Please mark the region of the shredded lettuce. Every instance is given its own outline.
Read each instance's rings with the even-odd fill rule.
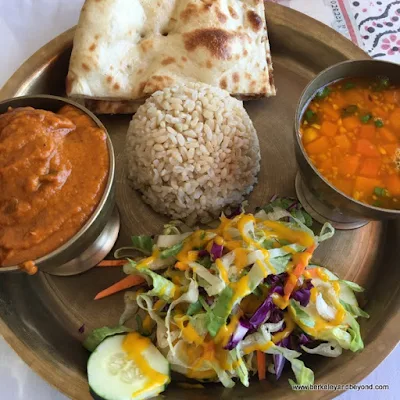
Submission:
[[[349,327],[348,330],[350,334],[351,338],[349,349],[350,350],[354,352],[362,350],[364,348],[364,344],[362,339],[361,336],[360,327],[358,323],[354,317],[349,314],[347,316],[347,322],[349,323]]]
[[[137,268],[138,264],[132,262],[126,265],[124,271],[128,269],[130,273],[134,273],[143,276],[146,280],[148,284],[154,286],[151,290],[146,293],[147,296],[156,296],[164,300],[169,301],[173,298],[177,289],[174,283],[148,268],[144,267]]]
[[[313,348],[309,348],[303,345],[300,345],[301,349],[307,353],[312,354],[319,355],[327,357],[332,357],[334,358],[340,356],[342,353],[342,347],[337,342],[333,341],[325,343],[320,343],[317,347]]]
[[[365,290],[361,286],[353,282],[345,280],[340,280],[340,282],[348,286],[352,291],[357,292],[362,292]]]
[[[297,319],[304,325],[312,328],[315,326],[315,322],[313,318],[304,310],[307,308],[302,307],[298,302],[292,299],[291,298],[289,307],[290,307],[294,315],[295,315],[295,319]]]
[[[233,364],[237,366],[236,367],[235,369],[238,376],[241,382],[245,387],[249,387],[249,373],[245,363],[244,362],[241,356],[239,349],[235,349],[231,351],[232,358],[236,358],[236,362]]]
[[[170,323],[172,310],[179,304],[185,302],[191,304],[195,303],[199,300],[198,284],[194,279],[190,279],[190,283],[187,289],[186,293],[183,294],[177,299],[172,302],[169,307],[165,319],[165,323],[167,335],[167,339],[169,347],[170,347],[170,351],[174,351],[172,343],[173,341],[171,335]]]
[[[124,326],[118,326],[114,327],[104,327],[93,330],[83,343],[84,347],[92,353],[102,341],[108,337],[123,333],[127,333],[133,331],[129,328]]]
[[[186,315],[191,316],[192,316],[200,312],[202,309],[203,308],[201,303],[200,300],[197,301],[191,304],[190,305],[187,310]]]
[[[183,247],[183,242],[179,242],[181,243],[177,243],[170,247],[161,251],[159,257],[163,260],[176,256],[182,249]]]
[[[136,300],[137,296],[136,292],[135,292],[128,291],[124,293],[124,301],[125,307],[123,312],[120,318],[119,323],[120,325],[124,325],[125,323],[136,315],[139,308]]]
[[[180,243],[186,238],[192,234],[192,232],[186,232],[188,233],[179,234],[159,235],[157,239],[157,247],[161,249],[169,248]]]
[[[136,236],[132,236],[131,239],[133,245],[132,247],[137,250],[140,251],[146,255],[151,255],[154,243],[152,238],[150,237],[152,236],[143,235],[140,235]]]
[[[340,303],[345,309],[348,313],[352,314],[352,316],[357,317],[369,318],[370,317],[369,314],[364,311],[359,307],[354,305],[349,304],[342,300],[340,300]]]
[[[292,387],[294,384],[301,385],[310,385],[314,384],[314,375],[313,371],[305,366],[304,362],[298,359],[297,359],[288,360],[291,362],[292,371],[294,372],[296,378],[296,382],[292,381],[294,380],[289,379],[289,383],[290,383]]]
[[[207,310],[207,326],[208,330],[212,337],[216,336],[220,329],[225,323],[227,318],[231,311],[231,304],[234,293],[233,289],[231,287],[227,286],[220,294],[212,309]]]
[[[203,283],[199,282],[200,286],[203,286],[209,296],[213,296],[218,294],[222,292],[226,285],[224,281],[217,276],[212,274],[210,271],[200,264],[196,263],[197,262],[193,262],[188,265],[192,268],[193,272],[203,279]]]

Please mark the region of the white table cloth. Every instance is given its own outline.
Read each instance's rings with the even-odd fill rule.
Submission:
[[[357,1],[335,0],[271,0],[301,11],[329,25],[352,40],[374,57],[400,63],[400,1],[387,0],[377,1],[361,0]],[[0,88],[20,64],[28,57],[43,45],[59,34],[76,24],[84,0],[0,0],[0,42],[3,55],[0,64]],[[24,363],[5,342],[0,336],[0,400],[66,400],[66,397],[50,386],[32,371]],[[360,383],[367,385],[389,385],[390,389],[386,391],[373,390],[349,391],[340,395],[340,400],[383,400],[400,399],[400,348],[398,347],[376,370]]]

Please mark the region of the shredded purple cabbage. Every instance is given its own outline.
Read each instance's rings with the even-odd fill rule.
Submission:
[[[268,320],[268,322],[272,323],[276,323],[280,322],[283,318],[283,311],[281,310],[277,307],[275,307],[271,312],[270,316]]]
[[[240,341],[244,338],[246,334],[257,330],[259,326],[266,322],[279,322],[283,317],[283,312],[275,306],[270,295],[264,301],[257,309],[252,316],[248,320],[244,318],[240,319],[239,323],[236,329],[225,348],[231,350],[237,346]],[[271,321],[272,315],[273,317]]]
[[[309,338],[306,334],[302,333],[298,336],[298,344],[301,345],[306,345],[312,342],[313,340]]]
[[[288,273],[284,272],[276,275],[272,274],[271,274],[266,277],[265,282],[266,283],[271,286],[282,285],[284,285],[285,282],[288,277]]]
[[[286,360],[283,356],[282,354],[274,354],[273,357],[276,379],[278,380],[280,377],[282,373]],[[289,336],[285,338],[280,342],[276,345],[282,347],[286,348],[291,349],[291,343],[290,336]]]
[[[234,349],[245,336],[252,327],[248,321],[244,319],[240,319],[236,329],[225,348],[225,349],[230,350]]]
[[[201,258],[205,257],[209,255],[208,251],[204,249],[200,250],[199,250],[198,254],[199,258]]]
[[[272,288],[271,293],[272,295],[272,293],[276,293],[281,296],[283,296],[284,295],[284,291],[283,286],[276,286]]]
[[[221,245],[219,245],[214,242],[213,242],[210,253],[211,255],[211,260],[214,261],[217,259],[222,257],[223,251],[223,246]]]
[[[78,330],[79,333],[83,334],[85,331],[85,324],[83,324]]]
[[[268,320],[271,314],[273,308],[277,308],[276,307],[273,302],[271,296],[268,296],[264,301],[258,308],[252,316],[249,321],[250,325],[254,328],[257,328],[267,320]]]
[[[310,291],[313,287],[313,283],[312,285],[311,280],[307,280],[301,288],[297,290],[292,293],[291,298],[292,298],[297,301],[301,304],[301,306],[305,307],[309,304],[311,294]]]

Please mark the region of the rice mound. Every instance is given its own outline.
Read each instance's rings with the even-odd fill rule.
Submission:
[[[166,214],[175,219],[184,219],[187,223],[206,222],[218,216],[223,208],[228,205],[238,205],[244,200],[244,196],[250,193],[257,181],[257,174],[260,168],[260,154],[259,143],[256,131],[241,101],[231,97],[227,91],[201,83],[189,83],[155,92],[138,110],[131,122],[128,130],[126,146],[128,165],[128,176],[134,188],[141,192],[144,200],[158,212]]]

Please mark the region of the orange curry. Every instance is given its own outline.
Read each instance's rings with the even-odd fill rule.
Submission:
[[[387,78],[378,78],[374,80],[357,78],[338,81],[320,90],[310,103],[303,116],[300,132],[304,147],[311,161],[325,178],[340,190],[355,199],[377,207],[396,209],[400,209],[400,88],[391,84]]]
[[[108,176],[109,160],[105,132],[101,129],[82,111],[72,106],[65,106],[57,113],[29,108],[11,109],[0,116],[0,266],[7,266],[19,264],[29,260],[34,260],[49,253],[63,244],[79,231],[94,211],[103,194]]]

